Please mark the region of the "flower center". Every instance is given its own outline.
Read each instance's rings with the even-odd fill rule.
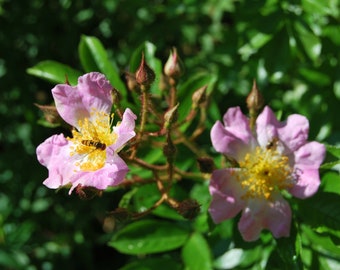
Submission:
[[[84,171],[93,171],[97,170],[101,168],[105,165],[106,157],[106,152],[107,146],[114,144],[118,136],[111,130],[113,116],[106,113],[93,110],[91,113],[91,118],[95,121],[91,121],[87,118],[78,121],[78,126],[79,130],[74,129],[72,132],[73,138],[69,138],[67,139],[74,143],[71,147],[70,155],[72,156],[77,155],[82,157],[74,164]]]
[[[262,198],[270,200],[273,192],[292,187],[294,183],[294,177],[292,169],[289,165],[288,157],[280,154],[276,149],[276,147],[269,147],[265,148],[257,147],[253,153],[247,153],[244,158],[244,160],[239,163],[241,169],[239,174],[237,174],[237,179],[246,192],[243,196],[244,199],[251,198]]]

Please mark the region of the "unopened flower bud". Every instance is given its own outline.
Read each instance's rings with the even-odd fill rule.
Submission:
[[[192,219],[194,218],[199,214],[200,210],[200,206],[196,200],[192,199],[187,199],[181,202],[180,202],[176,209],[179,214],[188,219]]]
[[[77,195],[83,200],[88,200],[92,199],[97,196],[101,196],[102,194],[102,190],[97,189],[93,187],[87,186],[83,186],[80,184],[78,184],[75,190]]]
[[[177,79],[182,75],[184,71],[184,67],[183,63],[177,53],[177,49],[175,48],[173,48],[173,49],[170,53],[169,57],[164,67],[164,74],[168,76],[169,77]]]
[[[215,167],[213,159],[206,157],[201,157],[197,159],[197,160],[199,167],[200,171],[203,173],[212,173]]]
[[[206,101],[206,92],[207,86],[204,86],[196,90],[192,96],[192,102],[193,102],[192,106],[195,108],[199,106],[201,104]]]
[[[153,70],[149,67],[145,61],[144,56],[144,54],[142,54],[142,57],[140,65],[138,69],[135,74],[136,82],[141,85],[148,86],[149,86],[152,84],[155,79],[155,74]]]
[[[176,148],[172,141],[171,140],[170,135],[168,135],[167,140],[163,147],[163,153],[166,158],[167,156],[168,161],[171,162],[174,160],[174,157],[176,153]]]
[[[129,90],[133,92],[134,92],[139,89],[135,74],[127,72],[126,71],[125,76],[126,83],[128,90]]]
[[[110,212],[110,214],[117,222],[122,223],[127,221],[131,219],[132,215],[132,214],[128,209],[120,207],[119,207],[114,210]]]
[[[43,105],[35,104],[43,113],[45,119],[49,124],[56,125],[63,124],[64,122],[57,111],[56,107],[55,106]]]
[[[165,113],[164,116],[164,126],[165,128],[169,128],[171,125],[177,121],[177,117],[178,117],[177,111],[179,104],[178,104],[172,108]]]
[[[117,104],[119,103],[121,99],[121,95],[119,91],[117,89],[113,88],[111,93],[113,100],[113,104]]]
[[[246,101],[249,111],[254,111],[256,112],[260,110],[264,104],[264,100],[262,95],[258,89],[256,83],[256,82],[254,79],[252,89],[248,96],[247,97]]]

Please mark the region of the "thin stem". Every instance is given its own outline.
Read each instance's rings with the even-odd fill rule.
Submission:
[[[134,157],[135,158],[131,158],[130,160],[135,163],[143,167],[151,170],[162,171],[166,170],[167,169],[167,165],[158,165],[150,164],[141,159]]]
[[[145,86],[142,86],[141,88],[142,92],[141,97],[141,106],[142,104],[141,112],[141,119],[140,128],[139,132],[140,134],[144,132],[144,130],[146,122],[146,116],[148,109],[147,110],[148,98],[147,89],[145,89]]]
[[[136,137],[136,144],[135,144],[130,157],[132,159],[136,156],[137,152],[138,145],[141,140],[145,128],[147,111],[148,111],[147,105],[148,103],[148,92],[147,94],[148,89],[143,85],[141,85],[141,120],[139,130]]]
[[[170,78],[169,82],[171,87],[170,90],[170,94],[169,107],[172,108],[177,104],[177,91],[176,84],[177,84],[175,79],[174,78]]]

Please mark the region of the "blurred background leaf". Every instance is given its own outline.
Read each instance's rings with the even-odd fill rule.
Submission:
[[[36,160],[35,147],[53,134],[64,132],[62,128],[49,129],[38,124],[42,114],[33,104],[50,104],[52,100],[50,91],[54,84],[64,82],[66,73],[72,84],[76,83],[78,74],[86,71],[97,70],[105,73],[115,87],[128,97],[127,105],[139,100],[124,87],[125,73],[135,71],[143,50],[147,60],[158,76],[152,90],[154,95],[161,95],[160,86],[161,63],[165,63],[172,47],[176,47],[187,69],[180,83],[180,117],[184,118],[193,91],[204,84],[209,85],[209,109],[206,122],[207,130],[197,139],[203,149],[211,153],[219,164],[219,157],[211,151],[209,128],[231,106],[240,106],[245,110],[245,99],[255,78],[267,102],[274,110],[282,112],[282,120],[292,113],[304,114],[310,121],[310,136],[333,146],[340,143],[340,124],[338,117],[340,94],[340,52],[339,1],[313,0],[291,1],[286,0],[246,1],[207,0],[199,3],[191,0],[156,1],[136,0],[112,1],[65,0],[55,1],[30,0],[20,2],[1,0],[0,5],[0,154],[0,269],[146,269],[158,269],[155,265],[162,264],[164,269],[184,269],[181,247],[186,246],[185,254],[191,254],[190,242],[183,241],[175,250],[145,257],[129,256],[106,245],[123,225],[112,222],[111,227],[106,223],[106,213],[116,208],[125,192],[114,189],[90,201],[81,201],[74,195],[68,196],[66,191],[54,192],[41,185],[48,172]],[[265,232],[257,243],[245,244],[240,240],[236,221],[228,221],[214,227],[207,213],[209,198],[206,185],[186,179],[179,184],[178,190],[198,200],[202,205],[201,214],[185,229],[199,242],[208,243],[214,267],[218,269],[227,269],[234,265],[244,269],[281,269],[275,245]],[[314,199],[305,206],[292,202],[304,224],[301,229],[304,264],[311,269],[336,269],[339,265],[339,230],[330,220],[337,221],[338,189],[339,174],[335,171],[323,171],[320,202]],[[195,158],[181,145],[176,163],[184,170],[197,170]],[[149,153],[145,150],[140,152],[147,161],[154,162],[163,158],[160,148]],[[166,210],[162,209],[151,218],[179,223]],[[148,200],[141,200],[141,192],[130,197],[136,207],[149,204]],[[201,249],[208,252],[204,243]],[[309,216],[311,208],[316,210]],[[131,169],[138,174],[138,168]],[[138,113],[138,104],[134,108]]]

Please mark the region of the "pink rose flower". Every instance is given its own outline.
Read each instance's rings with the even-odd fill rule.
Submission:
[[[309,127],[309,122],[305,117],[297,114],[292,115],[284,122],[279,122],[270,108],[266,106],[257,119],[254,131],[250,130],[248,118],[242,113],[239,107],[229,108],[223,118],[223,124],[219,121],[214,124],[211,131],[211,140],[215,150],[225,155],[239,166],[232,168],[215,170],[212,174],[209,190],[212,196],[212,200],[209,211],[214,222],[218,223],[234,217],[242,210],[242,214],[238,226],[240,232],[245,241],[253,241],[259,238],[262,229],[269,229],[276,238],[289,236],[291,221],[291,208],[279,191],[285,190],[294,196],[300,198],[307,198],[317,192],[320,183],[319,168],[325,156],[325,146],[317,142],[307,142]]]
[[[54,135],[38,146],[36,150],[38,161],[49,170],[48,178],[42,183],[48,187],[54,189],[70,184],[72,186],[69,193],[77,186],[92,187],[102,190],[110,186],[114,186],[119,184],[123,181],[128,170],[126,163],[119,157],[118,152],[129,140],[135,136],[134,130],[136,117],[130,109],[126,109],[123,115],[122,121],[115,126],[112,126],[113,117],[111,110],[113,101],[111,93],[112,87],[104,75],[93,71],[78,78],[78,85],[73,87],[67,84],[59,84],[52,89],[52,93],[58,113],[69,124],[75,128],[72,131],[72,138],[65,138],[63,134],[58,135]]]

